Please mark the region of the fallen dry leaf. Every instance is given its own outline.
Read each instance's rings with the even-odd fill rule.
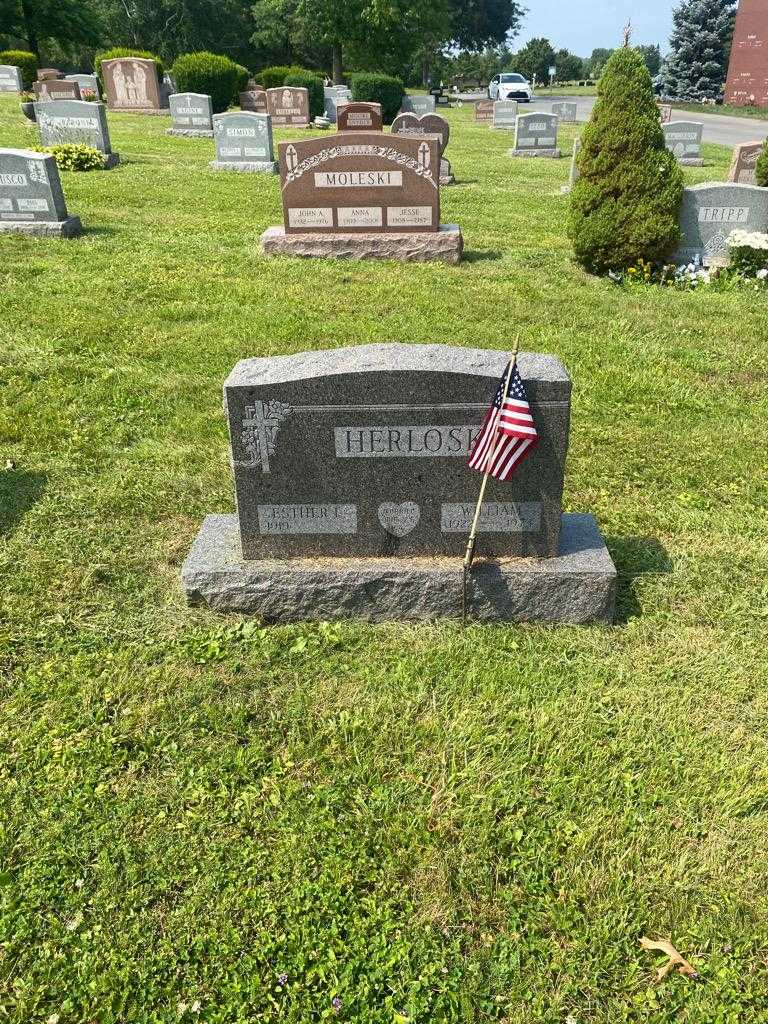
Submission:
[[[665,965],[657,969],[657,980],[662,981],[670,971],[675,970],[688,977],[695,979],[699,977],[698,973],[693,967],[675,948],[670,941],[662,940],[652,940],[646,937],[642,937],[639,942],[642,948],[652,951],[661,951],[667,955],[669,959]]]

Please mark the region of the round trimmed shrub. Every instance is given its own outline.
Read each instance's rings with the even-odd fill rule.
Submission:
[[[106,163],[106,157],[101,151],[83,144],[59,144],[49,147],[37,147],[37,151],[51,154],[54,158],[58,168],[65,171],[79,171],[104,170]]]
[[[310,119],[324,114],[324,87],[323,80],[312,72],[301,69],[297,69],[288,74],[283,82],[284,86],[307,88],[309,95],[309,113]]]
[[[404,85],[401,79],[381,73],[361,72],[351,75],[350,82],[353,100],[364,102],[375,102],[381,104],[383,120],[389,123],[396,117],[400,109],[405,91]]]
[[[756,181],[759,186],[768,187],[768,139],[766,139],[763,150],[756,163]]]
[[[26,90],[31,89],[34,81],[39,64],[36,55],[30,52],[18,50],[7,50],[0,52],[0,64],[8,65],[18,67],[21,73],[22,87]]]
[[[101,65],[103,61],[124,57],[135,57],[154,60],[157,66],[158,79],[161,84],[165,70],[162,58],[151,52],[137,49],[115,47],[108,50],[97,53],[94,57],[94,65],[101,89],[102,93],[104,92],[104,83],[101,71]]]
[[[214,114],[226,111],[232,101],[240,75],[237,65],[228,57],[203,51],[180,55],[175,61],[171,70],[176,83],[178,92],[191,92],[209,95],[212,101],[212,107]]]
[[[576,258],[586,269],[597,273],[628,268],[643,260],[653,263],[665,262],[680,241],[678,217],[683,195],[683,176],[674,156],[666,148],[649,72],[642,55],[627,46],[614,52],[607,62],[598,86],[598,97],[591,118],[582,135],[582,146],[578,161],[580,175],[572,187],[568,221],[568,231]]]
[[[287,66],[273,66],[262,69],[255,77],[265,89],[275,88],[285,84],[285,78],[293,69]]]

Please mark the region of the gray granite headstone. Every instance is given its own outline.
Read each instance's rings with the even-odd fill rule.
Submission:
[[[112,154],[105,105],[100,102],[61,100],[35,103],[36,119],[40,130],[42,144],[47,147],[63,144],[82,144],[90,146],[106,154]]]
[[[684,189],[679,223],[683,238],[678,250],[673,258],[676,263],[687,263],[699,260],[706,266],[723,266],[728,263],[729,255],[727,240],[731,231],[738,230],[764,233],[768,231],[768,189],[748,184],[730,183],[705,183]]]
[[[407,94],[403,96],[401,107],[401,113],[414,113],[420,115],[435,112],[436,106],[435,96],[426,95],[409,95]]]
[[[686,166],[702,166],[701,148],[703,129],[703,123],[684,121],[671,121],[663,125],[666,147],[673,153],[680,164]]]
[[[213,124],[216,158],[210,165],[214,170],[227,170],[249,172],[277,173],[278,165],[274,157],[271,118],[268,114],[244,111],[233,111],[214,115]]]
[[[96,75],[86,74],[73,74],[71,75],[65,75],[64,80],[69,81],[73,81],[77,83],[81,91],[81,95],[86,92],[93,93],[98,96],[99,90],[98,79]]]
[[[535,157],[550,157],[559,158],[561,154],[557,146],[558,117],[549,113],[537,112],[518,115],[516,125],[515,148],[508,151],[509,155]]]
[[[757,162],[764,150],[764,143],[758,141],[737,145],[734,149],[728,177],[728,181],[756,185],[756,168]]]
[[[345,86],[335,86],[331,87],[326,87],[324,91],[324,116],[333,123],[337,121],[338,107],[352,102],[352,94],[350,89]]]
[[[468,448],[479,430],[509,356],[504,353],[433,345],[385,344],[246,360],[236,366],[224,386],[244,558],[326,555],[462,554],[481,478],[467,467]],[[570,379],[559,361],[550,355],[521,355],[520,366],[540,438],[537,448],[508,483],[489,482],[481,528],[485,551],[497,554],[551,555],[557,552],[570,405]]]
[[[167,130],[167,134],[180,136],[207,137],[213,137],[212,108],[211,96],[187,92],[174,94],[169,97],[169,103],[172,122],[171,128]]]
[[[0,92],[4,92],[19,93],[23,90],[23,86],[20,69],[12,65],[0,65]]]
[[[516,126],[516,121],[518,114],[518,105],[517,101],[511,100],[498,100],[493,103],[493,110],[492,127],[496,129],[501,129],[514,130]]]
[[[81,228],[79,218],[69,216],[64,197],[57,165],[52,155],[26,150],[0,149],[0,233],[18,233],[67,237],[80,233]]]
[[[552,113],[556,115],[561,122],[573,123],[577,121],[577,103],[569,101],[560,101],[552,104]]]

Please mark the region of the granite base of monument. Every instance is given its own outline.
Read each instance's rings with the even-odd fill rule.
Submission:
[[[269,622],[355,618],[370,621],[425,621],[461,617],[462,559],[454,557],[370,558],[303,558],[244,561],[241,554],[237,515],[208,515],[182,568],[182,581],[188,602],[221,612],[252,613]],[[526,558],[476,559],[471,573],[468,606],[471,620],[488,622],[536,622],[570,624],[611,624],[614,617],[617,571],[592,515],[565,514],[562,518],[559,555],[552,558]]]
[[[677,162],[680,166],[695,167],[702,167],[706,164],[702,158],[684,158],[678,158]]]
[[[283,226],[274,226],[266,229],[260,238],[265,255],[287,255],[303,257],[327,258],[357,260],[383,260],[392,259],[408,262],[427,262],[436,261],[454,264],[460,262],[463,249],[463,239],[459,225],[447,224],[432,232],[350,233],[311,233],[287,234]]]
[[[205,138],[213,138],[213,129],[191,128],[172,128],[166,129],[166,134],[171,136],[182,137]]]
[[[507,150],[507,155],[513,157],[543,158],[560,159],[562,155],[560,148],[544,149],[525,149],[511,148]]]
[[[209,163],[209,168],[216,171],[227,171],[243,173],[258,173],[277,174],[279,170],[279,166],[277,161],[271,161],[259,162],[253,161],[249,162],[219,161],[214,160]]]
[[[0,234],[19,234],[38,237],[73,238],[82,234],[82,224],[79,216],[71,216],[61,221],[0,221]]]

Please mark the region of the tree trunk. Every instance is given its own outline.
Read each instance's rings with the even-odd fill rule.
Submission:
[[[30,50],[40,59],[39,42],[34,23],[32,0],[22,0],[21,4],[22,12],[25,28],[25,35]]]
[[[343,85],[343,59],[342,46],[340,42],[334,42],[332,49],[333,75],[333,81],[335,85]]]
[[[430,73],[431,67],[430,56],[428,52],[425,52],[422,61],[422,84],[424,88],[428,88],[430,84]]]

